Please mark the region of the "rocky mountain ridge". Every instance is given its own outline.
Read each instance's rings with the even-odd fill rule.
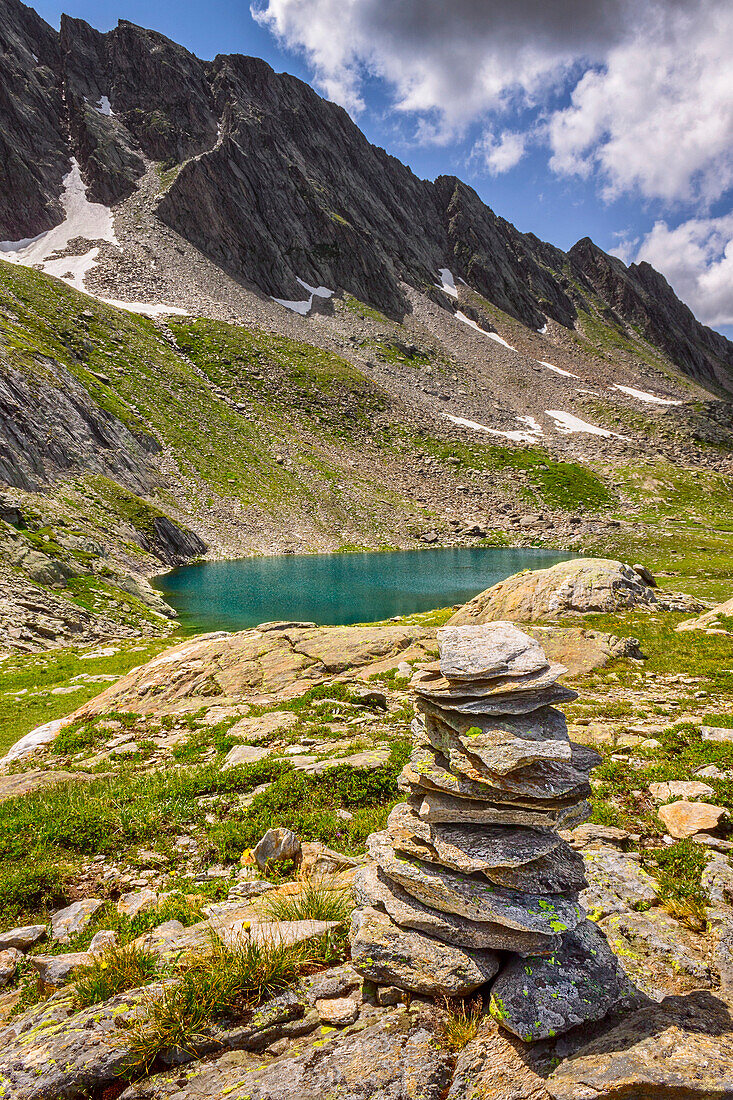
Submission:
[[[155,215],[232,276],[258,291],[286,299],[302,295],[298,279],[315,287],[341,288],[399,320],[411,309],[403,284],[434,294],[435,273],[444,266],[498,308],[536,330],[551,320],[571,330],[580,315],[599,303],[611,325],[623,333],[635,327],[687,375],[718,392],[732,391],[733,345],[697,322],[658,274],[645,264],[627,267],[584,239],[567,253],[519,231],[484,205],[473,190],[453,176],[423,182],[387,152],[371,145],[342,108],[321,99],[308,85],[286,74],[278,75],[262,60],[229,54],[205,63],[161,35],[124,21],[104,35],[83,21],[63,15],[59,34],[17,0],[4,0],[0,10],[4,184],[5,201],[0,204],[0,239],[29,239],[58,223],[60,187],[71,157],[77,158],[92,201],[114,204],[132,195],[149,161],[159,162],[171,177],[155,204]]]

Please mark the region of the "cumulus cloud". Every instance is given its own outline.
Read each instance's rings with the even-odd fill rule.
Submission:
[[[639,191],[643,196],[669,201],[713,202],[733,185],[733,82],[729,63],[733,38],[733,4],[716,0],[704,0],[687,8],[647,9],[633,38],[610,49],[602,68],[588,70],[573,88],[570,107],[554,113],[549,122],[549,138],[553,153],[550,165],[558,172],[587,176],[597,170],[603,178],[606,197],[615,198],[622,192]]]
[[[645,260],[664,273],[679,295],[703,322],[714,327],[733,324],[733,213],[722,217],[690,219],[672,228],[664,221],[658,221],[636,248],[635,261]]]
[[[490,131],[486,132],[476,144],[472,152],[473,158],[483,162],[491,175],[499,175],[512,169],[523,157],[528,137],[522,133],[505,130],[497,137]]]
[[[471,125],[483,132],[473,148],[472,162],[495,176],[519,164],[530,141],[545,147],[552,170],[560,176],[593,179],[607,200],[630,194],[655,203],[670,217],[658,222],[638,247],[631,241],[619,246],[625,258],[644,257],[665,273],[679,294],[711,325],[733,322],[733,231],[729,218],[707,218],[713,204],[733,191],[733,84],[730,55],[733,38],[732,0],[413,0],[252,0],[253,15],[289,48],[301,52],[311,64],[317,86],[355,114],[363,108],[365,79],[381,79],[389,90],[393,108],[413,121],[419,141],[449,142],[465,135]],[[673,226],[691,206],[701,216]]]

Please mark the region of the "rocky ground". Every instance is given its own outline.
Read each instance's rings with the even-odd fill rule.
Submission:
[[[691,616],[664,609],[633,576],[629,608],[603,609],[613,585],[597,585],[596,612],[572,610],[587,590],[578,584],[559,624],[542,619],[528,626],[554,660],[564,659],[580,698],[567,708],[571,738],[595,746],[604,761],[592,776],[594,817],[564,835],[583,859],[588,883],[580,898],[638,992],[624,1013],[528,1047],[510,1037],[485,1014],[479,997],[437,1003],[362,982],[349,965],[345,935],[352,906],[348,883],[363,861],[365,836],[381,828],[397,797],[396,776],[410,752],[412,707],[407,677],[436,652],[435,628],[450,612],[364,628],[317,628],[295,623],[186,641],[127,674],[81,708],[46,741],[6,766],[0,782],[0,831],[8,859],[1,865],[4,1056],[0,1068],[8,1096],[50,1099],[85,1094],[138,1098],[237,1095],[315,1097],[337,1087],[348,1098],[424,1096],[516,1100],[593,1096],[725,1096],[730,1089],[733,898],[730,827],[733,738],[731,707],[733,645],[725,612],[683,631]],[[282,974],[283,961],[258,948],[256,981],[251,975],[253,941],[264,944],[273,919],[296,953]],[[194,1016],[185,992],[191,982],[210,997],[209,1008]],[[213,989],[223,953],[239,986]]]

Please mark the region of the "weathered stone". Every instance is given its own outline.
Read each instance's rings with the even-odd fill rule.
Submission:
[[[432,1031],[413,1026],[404,1009],[398,1017],[381,1019],[359,1033],[343,1035],[335,1031],[330,1041],[319,1040],[302,1050],[296,1049],[291,1056],[264,1063],[240,1052],[227,1053],[188,1069],[182,1082],[180,1070],[129,1086],[119,1100],[218,1100],[225,1097],[246,1097],[250,1100],[319,1100],[338,1096],[339,1100],[442,1100],[450,1078],[448,1055],[437,1047]]]
[[[685,621],[676,626],[676,631],[701,630],[714,629],[720,625],[721,620],[729,616],[733,616],[733,597],[731,599],[706,612],[694,619]]]
[[[724,1100],[733,1095],[733,1004],[702,990],[685,996],[668,997],[660,1004],[652,1004],[626,1017],[614,1028],[590,1043],[558,1066],[546,1081],[546,1087],[553,1100],[701,1100]]]
[[[599,925],[623,967],[633,982],[648,995],[656,997],[669,993],[712,984],[706,951],[709,945],[697,934],[666,912],[660,905],[647,911],[639,912],[628,909],[614,913],[602,919]]]
[[[222,764],[222,771],[241,765],[254,763],[266,757],[271,751],[268,747],[257,747],[244,744],[240,744],[232,747],[227,754]]]
[[[571,753],[565,717],[561,712],[551,707],[541,708],[525,715],[466,716],[455,710],[441,707],[427,700],[420,700],[418,709],[426,715],[425,727],[428,738],[439,734],[448,739],[452,730],[464,752],[478,759],[490,772],[501,775],[532,763],[545,760],[570,761]]]
[[[702,740],[712,742],[721,743],[733,741],[733,728],[725,727],[716,727],[703,725],[701,728],[701,734]]]
[[[292,711],[272,711],[255,718],[245,718],[230,728],[228,734],[248,742],[265,742],[274,740],[277,735],[289,731],[298,721],[298,716]]]
[[[449,680],[437,672],[419,669],[414,675],[410,686],[419,697],[425,697],[446,706],[462,703],[467,699],[484,701],[489,705],[516,697],[516,702],[521,703],[524,696],[553,690],[556,682],[567,670],[564,666],[547,662],[546,667],[538,671],[519,676],[507,676],[494,680]],[[533,708],[526,708],[521,713]]]
[[[727,815],[725,808],[704,803],[693,803],[682,800],[664,805],[658,810],[658,814],[670,835],[677,839],[683,839],[704,831],[714,830]]]
[[[614,560],[590,558],[581,558],[560,563],[550,568],[517,574],[479,594],[456,613],[447,625],[490,623],[502,620],[527,622],[560,617],[567,612],[611,612],[634,607],[645,609],[654,608],[658,602],[654,591],[644,583],[631,566]]]
[[[549,1100],[542,1075],[531,1066],[532,1047],[527,1047],[513,1036],[500,1031],[492,1021],[483,1024],[480,1035],[466,1046],[458,1055],[451,1085],[446,1100]]]
[[[573,851],[552,831],[510,829],[505,827],[430,825],[422,821],[408,804],[398,804],[388,817],[388,835],[396,851],[467,874],[482,873],[492,882],[515,890],[542,893],[580,891],[585,885],[583,858]]]
[[[30,956],[30,963],[37,972],[41,981],[45,984],[55,986],[61,986],[77,968],[90,962],[90,955],[86,952],[74,952],[65,954],[44,956],[40,955]]]
[[[342,998],[345,994],[354,991],[360,986],[362,978],[350,964],[345,964],[317,974],[307,985],[306,997],[309,1004],[313,1005],[317,1000],[322,999]]]
[[[117,911],[122,915],[132,919],[141,913],[157,907],[159,900],[159,894],[153,889],[147,887],[138,891],[125,893],[117,900]]]
[[[536,766],[512,772],[505,776],[492,776],[479,767],[471,769],[472,777],[468,778],[450,766],[446,758],[429,746],[418,744],[401,774],[402,787],[407,789],[426,788],[446,791],[457,799],[482,799],[496,803],[508,803],[531,806],[562,806],[570,802],[577,802],[590,794],[587,771],[576,770],[570,763],[560,764],[550,762],[541,767]]]
[[[576,692],[559,684],[555,684],[551,687],[528,692],[518,695],[509,690],[503,695],[497,695],[492,698],[451,699],[441,698],[433,701],[439,702],[442,708],[453,711],[459,714],[479,718],[489,716],[515,716],[528,715],[540,709],[574,701],[578,696]]]
[[[358,1017],[359,1009],[357,1001],[351,998],[331,998],[327,999],[319,999],[314,1003],[320,1019],[323,1024],[338,1027],[345,1027],[355,1022]]]
[[[516,676],[534,673],[547,668],[549,663],[540,644],[510,622],[495,622],[489,627],[455,628],[449,626],[438,630],[437,635],[440,648],[440,670],[445,678],[461,680],[490,679],[508,675]]]
[[[46,935],[48,928],[44,923],[36,925],[26,926],[16,928],[0,933],[0,950],[5,950],[9,948],[16,948],[23,952],[27,951]]]
[[[17,968],[18,963],[23,956],[19,950],[13,947],[0,950],[0,988],[3,988],[13,977]]]
[[[428,822],[467,824],[507,825],[555,828],[570,828],[590,817],[591,808],[588,802],[584,801],[563,809],[527,809],[510,804],[498,805],[485,801],[466,799],[454,799],[442,791],[425,789],[418,812],[421,818]]]
[[[710,786],[704,783],[695,781],[681,781],[673,780],[649,784],[649,791],[655,801],[664,802],[671,798],[688,800],[698,798],[713,796],[715,792]]]
[[[549,935],[558,934],[574,927],[583,918],[580,909],[573,901],[559,894],[546,896],[503,889],[413,858],[401,859],[396,856],[384,832],[370,835],[367,843],[370,854],[388,878],[402,886],[408,893],[430,907],[475,921],[502,924],[512,929]]]
[[[549,958],[533,957],[509,960],[496,979],[491,990],[490,1011],[500,1026],[527,1042],[561,1034],[580,1024],[600,1019],[630,993],[631,987],[604,937],[591,922],[585,921],[562,937],[561,944]]]
[[[624,911],[630,908],[646,908],[658,902],[658,888],[656,883],[640,866],[638,862],[614,849],[599,848],[585,851],[584,857],[588,886],[580,895],[580,901],[585,910],[596,920],[609,914]]]
[[[491,922],[477,922],[435,909],[423,904],[385,876],[375,863],[357,871],[354,881],[355,896],[359,905],[383,908],[402,928],[410,928],[449,944],[470,949],[510,950],[522,955],[550,951],[559,942],[557,936],[551,934],[524,932]]]
[[[116,945],[118,937],[116,932],[112,930],[101,930],[95,934],[90,943],[88,950],[89,954],[93,956],[98,956],[104,954]]]
[[[389,986],[376,986],[375,999],[378,1006],[385,1007],[402,1003],[404,999],[404,991],[396,986],[387,985]]]
[[[301,847],[300,838],[290,830],[285,828],[274,828],[267,831],[252,851],[259,870],[265,870],[270,864],[286,861],[284,860],[296,861],[300,855]]]
[[[351,936],[351,947],[354,966],[366,977],[380,984],[394,985],[413,992],[431,995],[463,996],[480,987],[498,971],[499,958],[494,952],[462,949],[418,933],[400,928],[385,914],[371,908],[355,910],[352,921]]]
[[[103,899],[86,898],[52,914],[51,919],[53,939],[63,942],[67,942],[74,936],[82,932],[94,915],[104,904]]]
[[[572,846],[580,851],[589,848],[606,847],[610,845],[616,845],[622,848],[629,844],[630,836],[629,831],[616,827],[599,825],[595,823],[586,823],[561,834]]]

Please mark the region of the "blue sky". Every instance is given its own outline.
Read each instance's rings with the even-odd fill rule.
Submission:
[[[255,0],[255,18],[247,2],[172,0],[41,0],[33,6],[55,27],[63,10],[107,31],[123,18],[160,31],[205,59],[228,51],[252,54],[313,84],[319,92],[344,104],[372,142],[386,147],[422,177],[459,174],[498,214],[566,250],[581,236],[591,236],[604,250],[617,250],[627,262],[646,258],[665,274],[678,293],[705,322],[733,338],[733,82],[729,45],[733,38],[733,5],[727,0],[558,0],[363,0]]]

